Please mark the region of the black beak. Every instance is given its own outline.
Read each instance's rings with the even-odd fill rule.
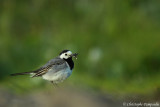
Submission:
[[[75,53],[71,55],[71,56],[76,58],[77,60],[78,53]]]

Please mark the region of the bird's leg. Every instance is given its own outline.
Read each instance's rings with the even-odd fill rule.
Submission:
[[[55,88],[58,87],[57,83],[54,83],[52,80],[51,82]]]
[[[57,87],[58,87],[57,83],[54,83],[54,86]]]

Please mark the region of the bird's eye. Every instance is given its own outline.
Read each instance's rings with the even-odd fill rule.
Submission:
[[[67,54],[64,55],[67,56]]]

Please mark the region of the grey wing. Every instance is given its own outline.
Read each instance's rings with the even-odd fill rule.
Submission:
[[[64,60],[59,58],[60,57],[53,59],[48,62],[46,63],[48,64],[46,64],[39,69],[38,69],[32,72],[36,73],[31,77],[36,77],[44,75],[46,73],[51,69],[55,70],[53,71],[56,72],[62,69],[67,66]]]

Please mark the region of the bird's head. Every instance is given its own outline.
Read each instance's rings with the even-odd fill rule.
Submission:
[[[60,58],[63,59],[68,59],[74,57],[77,59],[77,57],[78,53],[74,53],[74,54],[69,50],[63,50],[59,55]]]

